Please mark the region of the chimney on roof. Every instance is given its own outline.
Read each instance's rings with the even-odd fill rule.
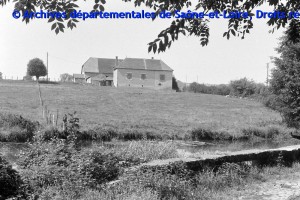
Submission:
[[[116,56],[115,66],[118,66],[119,63],[118,56]]]
[[[154,59],[154,57],[151,58]]]

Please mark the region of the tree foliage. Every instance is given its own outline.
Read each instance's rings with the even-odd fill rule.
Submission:
[[[217,85],[213,85],[199,84],[195,82],[192,83],[187,87],[188,91],[196,93],[212,94],[219,95],[229,95],[230,93],[230,87],[227,85],[223,84]]]
[[[243,79],[235,80],[230,82],[231,94],[231,95],[244,97],[253,95],[255,93],[255,89],[256,87],[255,82],[246,78],[241,78]]]
[[[274,0],[199,0],[195,1],[189,0],[168,0],[164,1],[158,0],[121,0],[125,2],[133,2],[136,7],[142,6],[142,5],[154,10],[158,14],[163,11],[169,11],[174,17],[176,10],[192,10],[196,12],[202,12],[206,13],[213,12],[221,12],[226,11],[227,13],[232,11],[247,12],[250,16],[254,15],[255,10],[258,6],[265,5],[269,6],[274,10],[283,12],[296,11],[300,6],[300,0],[288,0],[284,1]],[[174,41],[178,40],[180,35],[187,35],[199,37],[201,46],[206,46],[209,41],[210,30],[209,25],[210,19],[185,18],[183,19],[175,19],[171,22],[170,26],[160,32],[155,40],[149,43],[148,52],[163,52],[172,45]],[[52,23],[51,28],[57,34],[60,32],[64,32],[65,29],[73,29],[79,21],[70,17],[70,13],[79,8],[78,4],[78,0],[71,0],[67,1],[63,0],[48,1],[44,0],[36,0],[32,1],[20,0],[15,2],[15,9],[20,10],[23,16],[26,10],[30,12],[41,9],[51,11],[66,12],[67,17],[63,19],[61,18],[50,18],[47,23]],[[222,35],[228,39],[232,36],[237,36],[243,39],[248,32],[253,28],[253,24],[250,18],[230,18],[228,21],[228,28]],[[285,27],[291,19],[289,18],[271,18],[266,22],[272,29],[272,31],[281,27]],[[94,0],[92,11],[104,11],[106,0]],[[4,5],[13,0],[0,0],[0,5]],[[27,24],[33,19],[23,18],[23,19]],[[294,36],[293,34],[297,32],[293,31],[291,36],[292,41],[294,41]],[[295,23],[295,30],[297,26],[299,29],[299,23]]]
[[[38,58],[33,58],[35,59],[30,60],[27,66],[27,75],[31,76],[35,76],[37,80],[42,76],[46,76],[47,74],[47,70],[45,65],[42,60]]]
[[[178,92],[181,90],[179,89],[177,81],[175,77],[173,75],[172,80],[172,89],[177,91]]]
[[[300,125],[300,62],[300,39],[299,35],[295,41],[299,41],[296,43],[289,43],[289,33],[293,28],[292,24],[285,33],[285,36],[281,38],[281,41],[278,48],[276,50],[281,56],[274,58],[274,63],[276,67],[272,70],[272,78],[270,82],[271,90],[277,97],[277,101],[280,106],[280,110],[284,118],[288,124],[292,126],[299,127]]]
[[[67,73],[63,73],[65,74],[61,74],[60,77],[60,81],[65,82],[72,82],[73,78],[73,76]]]
[[[188,91],[196,93],[212,94],[217,95],[221,95],[226,96],[224,95],[229,95],[237,97],[248,97],[254,95],[258,96],[261,95],[265,95],[268,89],[265,85],[261,83],[257,83],[252,80],[248,80],[247,78],[242,78],[237,80],[233,80],[228,84],[211,85],[203,84],[199,84],[195,82],[191,83],[188,87]]]

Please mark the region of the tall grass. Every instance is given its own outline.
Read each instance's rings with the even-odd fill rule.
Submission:
[[[176,144],[172,142],[158,142],[142,140],[140,141],[135,141],[116,143],[109,147],[107,147],[97,144],[92,145],[85,149],[85,151],[97,151],[102,152],[111,153],[121,159],[119,160],[131,162],[137,164],[145,162],[148,162],[152,160],[165,159],[178,157]]]
[[[154,170],[147,171],[143,170],[139,171],[126,178],[121,182],[104,187],[103,190],[89,190],[80,198],[83,199],[92,200],[97,198],[102,199],[153,199],[157,200],[164,199],[175,199],[182,200],[187,199],[198,200],[221,199],[235,199],[231,191],[235,191],[243,188],[246,184],[250,184],[253,182],[259,182],[264,180],[263,172],[256,168],[248,168],[235,164],[226,163],[220,167],[219,171],[215,172],[211,170],[206,170],[198,173],[187,171],[180,166],[172,166],[175,168],[163,170],[161,169],[153,171]]]

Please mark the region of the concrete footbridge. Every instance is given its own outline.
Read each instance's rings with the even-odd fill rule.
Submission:
[[[295,145],[291,146],[288,146],[280,148],[272,149],[255,149],[238,151],[226,153],[219,155],[204,155],[200,157],[194,158],[177,158],[162,160],[156,160],[140,165],[139,167],[143,167],[157,168],[174,164],[179,163],[185,164],[187,167],[189,169],[197,171],[202,169],[206,167],[213,167],[221,165],[226,162],[231,163],[238,163],[243,162],[250,161],[258,165],[267,165],[279,163],[279,162],[286,165],[290,165],[296,161],[300,161],[300,145]]]

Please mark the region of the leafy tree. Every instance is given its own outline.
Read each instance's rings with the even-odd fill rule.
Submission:
[[[192,10],[195,12],[203,12],[206,14],[212,12],[218,12],[222,13],[224,11],[228,13],[233,11],[246,12],[251,16],[253,16],[256,8],[263,5],[270,6],[274,10],[285,12],[296,11],[300,6],[300,0],[287,0],[285,1],[273,0],[199,0],[195,1],[191,0],[170,0],[166,1],[156,0],[121,0],[125,2],[134,2],[135,7],[145,6],[154,10],[157,15],[163,11],[168,11],[172,13],[172,16],[175,16],[175,12],[179,10]],[[209,24],[210,20],[206,18],[184,18],[176,19],[174,18],[169,27],[159,33],[156,39],[148,44],[149,46],[148,51],[158,52],[162,52],[171,46],[174,41],[178,40],[179,35],[186,35],[195,36],[200,38],[200,44],[203,46],[208,45],[210,32]],[[71,0],[67,1],[63,0],[48,1],[42,0],[36,0],[32,1],[24,0],[15,1],[15,9],[20,10],[23,16],[26,11],[30,12],[42,9],[50,11],[62,11],[66,12],[66,18],[50,18],[47,22],[52,23],[51,28],[57,34],[60,32],[64,32],[65,29],[73,29],[79,21],[70,17],[70,14],[79,7],[77,0]],[[232,18],[228,19],[228,28],[223,35],[225,37],[229,39],[232,36],[237,36],[243,39],[248,32],[253,28],[253,24],[251,18]],[[270,18],[266,23],[273,28],[273,31],[288,24],[291,18],[280,18]],[[105,11],[104,5],[107,0],[94,0],[94,5],[91,11]],[[299,22],[295,23],[295,27],[290,36],[291,41],[295,41],[295,35]],[[13,0],[0,0],[0,5],[4,5]],[[23,18],[26,23],[33,19]]]
[[[37,58],[33,58],[35,59],[30,60],[27,66],[27,75],[31,76],[35,76],[36,78],[37,83],[39,91],[39,95],[40,103],[42,107],[42,111],[43,109],[44,103],[42,97],[42,95],[39,83],[39,77],[48,75],[47,74],[47,70],[46,67],[41,59]]]
[[[42,60],[38,58],[33,58],[35,59],[30,60],[27,66],[27,75],[31,76],[35,76],[37,80],[42,76],[46,76],[47,74],[47,70],[45,65]]]
[[[177,91],[177,92],[181,90],[179,89],[177,81],[175,77],[173,75],[172,80],[172,89]]]
[[[295,39],[296,43],[290,43],[288,38],[292,27],[293,30],[293,23],[285,33],[285,34],[281,39],[279,46],[276,50],[281,56],[274,58],[274,63],[276,67],[272,70],[272,77],[270,83],[270,88],[273,93],[277,96],[277,103],[280,107],[280,111],[282,114],[285,120],[290,126],[299,127],[300,125],[300,62],[300,37],[298,34],[298,39]]]
[[[188,90],[195,93],[213,94],[218,95],[229,95],[230,93],[230,88],[229,86],[224,84],[216,85],[211,85],[199,84],[195,82],[194,82],[189,85]]]
[[[250,96],[254,94],[255,94],[256,88],[256,83],[253,81],[246,78],[241,78],[243,79],[235,80],[230,82],[231,94],[232,95],[241,97],[245,97]]]
[[[71,82],[73,80],[73,76],[67,73],[63,73],[65,74],[61,74],[60,77],[60,81],[65,82]]]
[[[1,71],[0,73],[0,80],[4,79],[3,78],[3,75]]]

